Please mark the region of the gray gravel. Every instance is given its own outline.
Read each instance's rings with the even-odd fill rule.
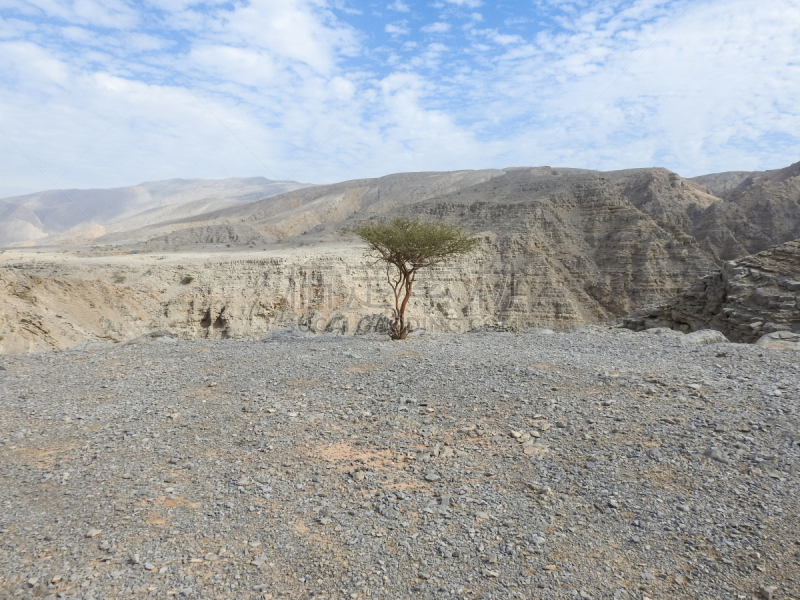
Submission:
[[[180,341],[161,336],[113,346],[94,345],[63,352],[0,357],[0,501],[0,596],[101,599],[132,596],[203,598],[709,598],[800,598],[800,428],[798,424],[800,370],[796,355],[730,343],[691,347],[676,337],[597,328],[571,334],[505,333],[423,336],[396,343],[377,337],[339,337],[276,333],[264,341]]]

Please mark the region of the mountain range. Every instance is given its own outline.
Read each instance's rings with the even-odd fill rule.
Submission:
[[[135,186],[107,189],[88,189],[51,190],[26,195],[0,199],[0,246],[87,242],[105,233],[137,228],[169,219],[184,218],[302,188],[307,185],[295,182],[274,181],[260,177],[212,180],[198,179],[176,179],[143,183]],[[80,232],[79,236],[64,236],[64,232]]]
[[[306,322],[312,330],[350,332],[373,328],[388,307],[383,276],[366,259],[351,226],[362,221],[405,215],[459,224],[481,238],[478,251],[423,274],[409,308],[414,319],[438,330],[465,331],[487,324],[517,330],[535,326],[562,330],[610,320],[669,301],[730,261],[800,238],[800,163],[774,171],[720,173],[688,179],[660,167],[607,172],[549,167],[525,167],[471,171],[404,173],[323,185],[269,182],[276,185],[293,185],[297,188],[249,202],[219,193],[214,201],[198,197],[214,183],[201,183],[198,194],[136,212],[134,202],[117,208],[112,221],[89,212],[91,226],[74,225],[67,231],[17,243],[42,247],[5,253],[0,261],[0,301],[8,310],[0,319],[1,352],[61,346],[93,339],[120,341],[162,327],[186,338],[257,336],[277,327]],[[239,184],[242,197],[253,190]],[[753,313],[751,320],[769,317]]]

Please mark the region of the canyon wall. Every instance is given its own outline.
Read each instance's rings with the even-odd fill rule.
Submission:
[[[726,262],[721,269],[712,272],[693,284],[684,292],[657,306],[640,310],[622,320],[624,326],[637,331],[657,327],[666,327],[687,332],[703,329],[712,329],[722,332],[731,341],[754,342],[766,334],[778,332],[800,333],[800,240],[794,240],[757,254]]]

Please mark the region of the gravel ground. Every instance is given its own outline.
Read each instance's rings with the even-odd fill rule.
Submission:
[[[800,370],[797,354],[731,344],[693,346],[676,336],[595,328],[570,334],[508,333],[420,336],[398,343],[375,337],[304,336],[280,331],[265,341],[187,341],[150,337],[119,345],[94,345],[61,352],[0,357],[0,596],[101,599],[133,596],[203,598],[568,598],[800,599],[800,406]]]

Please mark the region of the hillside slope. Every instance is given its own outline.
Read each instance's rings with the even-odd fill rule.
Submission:
[[[231,202],[251,202],[273,195],[301,188],[307,185],[294,182],[273,181],[260,177],[211,180],[197,179],[176,179],[144,183],[134,186],[110,189],[70,190],[53,190],[3,199],[0,205],[0,246],[12,244],[30,245],[67,231],[84,230],[135,215],[142,212],[174,205],[186,205],[183,212],[175,206],[160,219],[197,215],[199,210],[190,203],[210,198],[229,201],[223,204],[206,207],[199,212],[229,206]],[[78,239],[90,240],[107,229],[84,231]],[[147,222],[134,222],[130,227],[141,226]],[[50,238],[48,242],[58,242],[57,238]]]

